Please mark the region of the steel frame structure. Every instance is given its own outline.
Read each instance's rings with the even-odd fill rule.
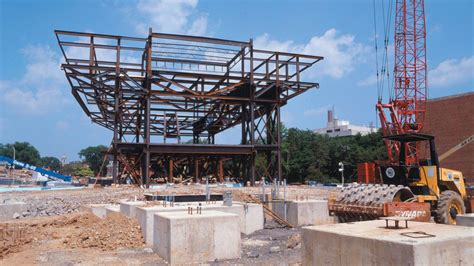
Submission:
[[[135,181],[148,186],[151,178],[163,173],[171,183],[175,174],[192,175],[197,182],[204,175],[214,174],[222,180],[225,164],[234,177],[255,183],[256,178],[264,176],[268,179],[281,178],[280,123],[280,108],[294,97],[312,88],[319,88],[319,83],[301,81],[301,73],[323,59],[319,56],[261,50],[254,49],[252,40],[247,42],[183,35],[156,33],[150,29],[149,35],[145,38],[56,30],[55,33],[65,61],[61,66],[70,84],[72,93],[85,113],[93,122],[113,131],[113,137],[109,151],[113,158],[113,182],[122,182],[125,174],[133,177]],[[241,126],[241,142],[236,145],[215,144],[215,135],[235,126]],[[256,173],[255,158],[260,153],[266,156],[264,172]]]

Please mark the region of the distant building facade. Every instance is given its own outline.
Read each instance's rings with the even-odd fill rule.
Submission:
[[[441,155],[465,139],[474,134],[474,91],[461,94],[448,96],[444,97],[429,99],[427,103],[423,132],[435,136],[435,143],[438,155]],[[440,162],[440,166],[450,169],[462,171],[464,176],[469,184],[474,185],[474,143],[471,143]]]
[[[323,134],[327,135],[331,137],[350,136],[356,135],[358,134],[365,135],[376,132],[378,130],[374,127],[355,125],[350,124],[349,121],[337,119],[334,115],[334,110],[328,110],[328,119],[326,128],[315,129],[314,132],[319,134]]]

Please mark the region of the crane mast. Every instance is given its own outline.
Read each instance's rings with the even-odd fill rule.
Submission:
[[[393,95],[391,95],[388,103],[382,103],[380,99],[377,104],[377,108],[381,122],[382,131],[384,135],[402,134],[412,132],[419,132],[422,130],[426,108],[427,94],[427,75],[426,52],[426,28],[425,23],[424,0],[396,0],[395,16],[394,45],[395,54],[393,79]],[[386,147],[390,161],[394,162],[398,160],[401,150],[405,150],[406,165],[414,165],[418,163],[419,151],[420,147],[413,143],[407,143],[405,149],[400,149],[397,144],[391,142],[386,139]]]

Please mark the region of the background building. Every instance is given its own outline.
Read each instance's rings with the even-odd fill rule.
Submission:
[[[377,131],[376,127],[370,126],[366,126],[354,125],[350,124],[350,122],[346,120],[340,120],[336,118],[334,114],[334,110],[328,110],[328,119],[326,128],[315,129],[314,132],[320,134],[325,134],[331,137],[346,136],[358,135],[356,134],[366,135]]]
[[[444,97],[431,99],[427,103],[427,108],[424,125],[424,133],[430,134],[435,136],[435,143],[439,156],[465,139],[474,134],[474,92],[467,93]],[[462,171],[464,176],[467,177],[470,184],[474,184],[474,143],[470,143],[447,158],[440,163],[441,167]]]

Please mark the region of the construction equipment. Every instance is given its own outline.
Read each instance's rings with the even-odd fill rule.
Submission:
[[[51,178],[58,179],[59,179],[65,182],[71,182],[71,176],[67,176],[51,171],[38,167],[32,165],[27,163],[21,162],[17,160],[13,160],[12,158],[5,156],[0,155],[0,162],[5,162],[11,165],[14,165],[20,167],[24,169],[31,170]]]
[[[377,167],[366,163],[359,169],[365,170],[365,181],[378,181],[382,184],[355,184],[344,187],[336,199],[329,200],[329,209],[344,222],[358,220],[375,219],[382,216],[402,216],[421,221],[428,221],[433,214],[437,223],[455,224],[457,215],[466,212],[464,201],[469,202],[463,176],[461,172],[440,167],[433,136],[422,134],[427,97],[426,34],[424,6],[424,0],[396,0],[396,10],[394,39],[395,53],[393,81],[393,90],[388,103],[382,103],[381,85],[378,78],[379,99],[376,107],[380,120],[388,157],[388,162],[379,162]],[[442,156],[443,159],[473,140],[469,138]],[[429,144],[429,154],[423,158],[423,148],[425,143]],[[389,61],[385,60],[381,71],[383,79]],[[387,53],[388,38],[385,34],[385,53]],[[389,79],[387,72],[387,84]]]
[[[461,172],[440,167],[433,136],[419,133],[407,133],[383,137],[387,140],[397,142],[400,148],[399,162],[395,164],[389,163],[378,166],[381,184],[353,184],[344,188],[336,200],[330,203],[330,210],[343,221],[348,221],[374,219],[383,216],[406,216],[421,221],[428,221],[432,213],[437,223],[455,224],[457,215],[467,212],[464,202],[468,200],[463,176]],[[429,145],[429,154],[425,160],[420,160],[418,165],[405,164],[408,158],[404,156],[406,143],[415,143],[419,146],[423,141]]]
[[[438,157],[440,162],[441,161],[445,159],[451,155],[464,147],[468,144],[474,141],[474,135],[471,135],[471,136],[467,138]]]

